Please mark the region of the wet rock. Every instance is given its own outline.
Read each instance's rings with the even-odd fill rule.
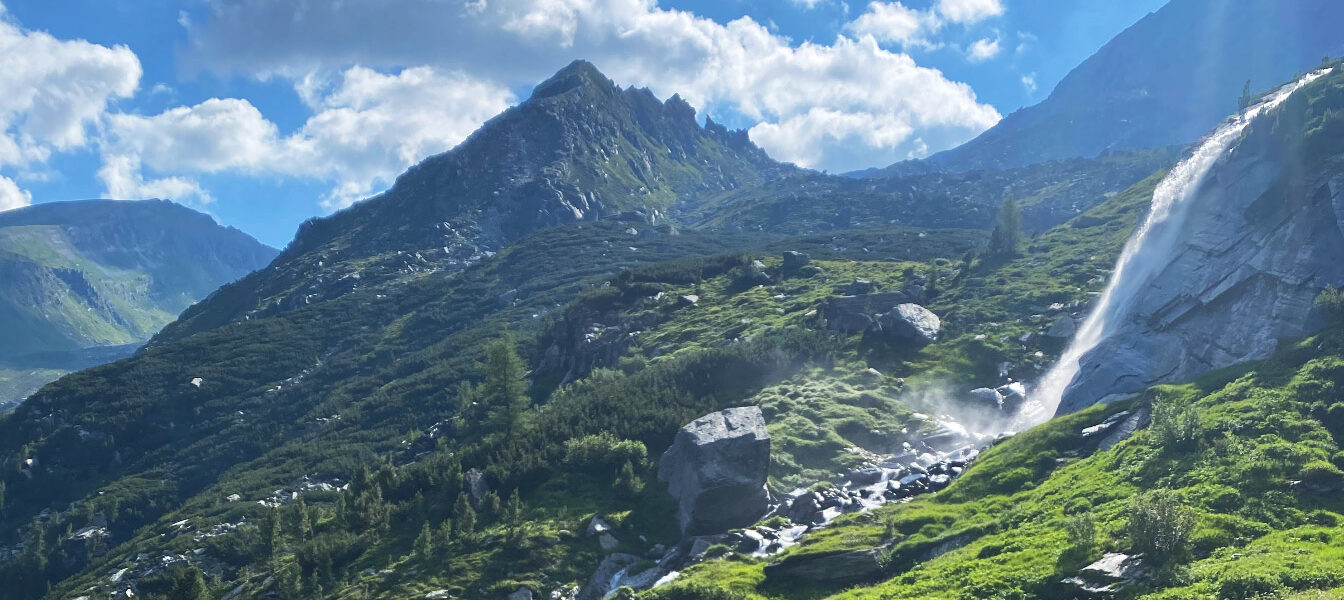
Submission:
[[[577,600],[598,600],[607,594],[610,584],[617,573],[641,560],[638,556],[622,553],[614,553],[604,558],[590,579],[588,584],[580,590],[577,596]]]
[[[727,409],[701,417],[681,428],[671,445],[659,461],[658,479],[667,483],[669,492],[678,504],[678,521],[684,535],[714,533],[751,524],[767,511],[769,499],[765,484],[769,463],[769,437],[760,408],[753,406]]]
[[[972,403],[978,408],[989,408],[997,410],[1002,409],[1003,399],[1001,394],[994,389],[986,388],[978,388],[970,391],[968,395]]]
[[[1070,339],[1075,335],[1077,328],[1076,322],[1068,315],[1062,315],[1057,318],[1043,335],[1049,338],[1053,338],[1057,340],[1066,340]]]

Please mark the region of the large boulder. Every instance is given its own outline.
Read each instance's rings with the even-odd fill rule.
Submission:
[[[907,342],[919,346],[923,346],[936,342],[941,326],[940,319],[932,312],[920,305],[911,303],[898,305],[889,312],[878,317],[877,324],[884,336],[895,341]]]
[[[759,407],[751,406],[728,409],[700,417],[680,429],[672,444],[659,460],[658,479],[668,484],[669,493],[678,502],[678,521],[684,536],[716,533],[751,524],[767,511],[769,498],[765,487],[770,455],[769,435],[766,430],[764,417]]]
[[[804,253],[793,251],[785,251],[782,255],[783,260],[782,265],[783,271],[790,272],[796,271],[807,265],[810,261],[810,256]]]

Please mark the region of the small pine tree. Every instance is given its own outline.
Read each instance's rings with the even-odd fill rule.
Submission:
[[[1344,290],[1333,286],[1327,286],[1315,298],[1314,305],[1328,324],[1332,326],[1344,325]],[[0,491],[4,490],[1,486]]]
[[[5,503],[6,487],[4,482],[0,480],[0,514],[3,514],[4,510]]]
[[[212,597],[205,582],[203,574],[199,568],[191,567],[183,570],[174,578],[174,582],[168,596],[169,600],[211,600]]]
[[[620,469],[612,486],[618,494],[626,498],[631,498],[643,491],[644,483],[635,470],[632,462],[627,460]]]
[[[1020,210],[1014,200],[1010,199],[1005,201],[1001,207],[997,217],[995,226],[991,233],[986,253],[991,256],[1000,257],[1009,257],[1017,255],[1021,242],[1021,215]]]
[[[525,509],[520,497],[517,489],[514,489],[505,505],[505,519],[510,526],[518,526],[522,522]]]
[[[466,537],[471,535],[475,529],[476,513],[472,508],[465,492],[459,494],[454,510],[454,534],[460,537]]]
[[[493,490],[485,494],[481,502],[481,508],[483,513],[490,517],[496,517],[501,515],[502,505],[500,498]]]
[[[1251,81],[1248,79],[1244,84],[1240,95],[1238,99],[1238,110],[1244,110],[1249,107],[1252,102],[1251,89]]]
[[[433,535],[429,524],[427,521],[423,523],[421,531],[414,544],[415,553],[419,560],[427,562],[433,557]]]

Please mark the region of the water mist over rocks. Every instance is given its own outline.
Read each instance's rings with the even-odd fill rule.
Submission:
[[[1321,286],[1344,281],[1344,234],[1344,176],[1338,169],[1301,173],[1288,168],[1298,159],[1289,155],[1275,109],[1301,88],[1331,71],[1314,71],[1276,90],[1214,130],[1191,156],[1176,166],[1157,186],[1148,215],[1127,242],[1104,292],[1059,361],[1041,380],[1031,396],[1046,407],[1045,415],[1071,413],[1114,395],[1136,392],[1158,383],[1190,378],[1215,369],[1268,356],[1280,338],[1304,335],[1312,324],[1311,302]]]

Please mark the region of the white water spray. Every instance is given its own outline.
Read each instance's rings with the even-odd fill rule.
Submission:
[[[1243,131],[1251,121],[1280,104],[1299,88],[1328,73],[1332,69],[1322,69],[1308,74],[1282,87],[1217,127],[1191,156],[1180,163],[1156,186],[1148,215],[1128,240],[1104,291],[1062,356],[1040,381],[1030,396],[1044,408],[1038,413],[1043,421],[1054,415],[1068,387],[1079,374],[1083,357],[1095,348],[1111,333],[1111,326],[1125,314],[1136,293],[1145,287],[1166,263],[1163,259],[1169,256],[1182,237],[1189,212],[1189,202],[1215,164],[1240,138]]]

